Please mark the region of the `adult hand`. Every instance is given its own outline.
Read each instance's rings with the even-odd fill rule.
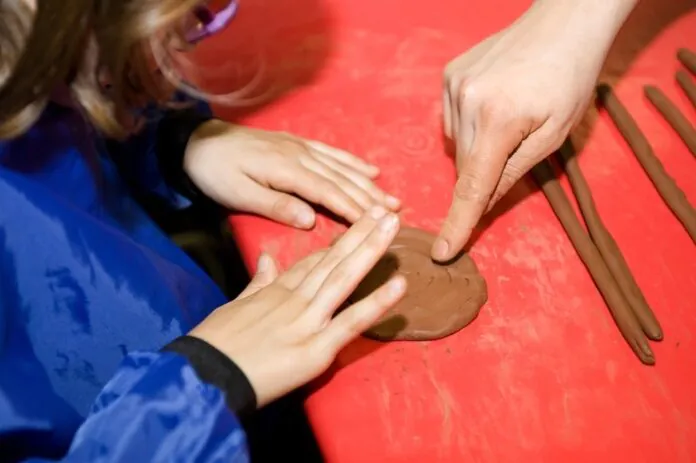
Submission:
[[[315,222],[315,212],[309,204],[294,195],[324,207],[351,222],[355,221],[372,206],[380,205],[396,211],[401,203],[376,187],[372,180],[380,173],[377,168],[346,152],[315,141],[304,140],[284,133],[263,131],[232,125],[222,121],[214,120],[205,124],[195,132],[188,146],[184,161],[186,171],[194,183],[208,196],[224,206],[241,211],[255,213],[289,225],[304,229],[311,228]]]
[[[444,72],[444,131],[456,144],[456,159],[459,178],[455,188],[450,211],[432,251],[433,259],[447,260],[453,257],[463,248],[480,218],[532,167],[559,147],[573,126],[581,118],[590,99],[600,69],[616,34],[637,0],[538,0],[524,15],[508,28],[488,38],[450,63]]]
[[[262,255],[255,278],[245,292],[234,301],[216,310],[189,334],[206,341],[231,358],[246,375],[256,393],[259,406],[263,406],[315,378],[327,369],[341,349],[377,321],[379,317],[403,296],[406,285],[405,279],[397,275],[369,296],[334,316],[338,309],[385,252],[399,229],[398,216],[376,207],[358,221],[328,250],[312,255],[280,275],[271,258]]]

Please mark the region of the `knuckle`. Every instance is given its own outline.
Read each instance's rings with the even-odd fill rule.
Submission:
[[[299,272],[303,275],[305,275],[313,269],[323,261],[327,255],[327,251],[322,251],[311,255],[305,258],[296,264],[293,268],[294,271]]]
[[[309,359],[311,364],[315,365],[318,370],[322,371],[328,368],[335,359],[338,352],[342,346],[334,346],[336,339],[331,339],[328,345],[321,345],[322,348],[308,348],[306,351],[306,355]],[[304,362],[304,359],[300,359]]]
[[[308,338],[310,338],[318,333],[322,330],[322,321],[317,319],[308,312],[303,312],[294,320],[288,324],[287,328],[290,333],[295,343],[301,343]]]
[[[522,177],[526,171],[526,169],[516,164],[509,163],[506,167],[501,176],[500,184],[505,185],[514,183]]]
[[[481,103],[480,114],[482,120],[482,124],[502,124],[503,122],[511,120],[514,116],[513,105],[504,98],[496,98],[495,100],[491,99],[486,99]]]
[[[325,184],[321,185],[319,191],[321,195],[325,200],[324,203],[327,204],[331,204],[336,206],[340,205],[344,207],[348,208],[350,204],[347,196],[339,187],[330,181],[326,181]]]
[[[491,193],[485,188],[482,181],[477,175],[466,172],[462,172],[454,188],[454,195],[455,199],[464,202],[470,202],[482,204],[485,204],[489,201]]]
[[[342,174],[346,180],[356,186],[369,191],[380,191],[372,181],[368,177],[361,173],[355,171],[351,171],[349,175]]]
[[[452,220],[447,220],[442,224],[441,229],[441,231],[442,235],[447,236],[451,236],[455,234],[462,228],[454,224]]]
[[[330,273],[332,273],[330,277],[332,285],[336,285],[336,288],[345,286],[349,282],[353,279],[355,279],[356,272],[355,272],[348,268],[344,265],[339,265]]]
[[[359,335],[371,327],[371,320],[364,313],[360,311],[355,310],[351,312],[350,317],[347,324],[346,330],[349,334],[351,338]]]
[[[308,154],[308,149],[299,141],[291,137],[285,137],[279,141],[278,140],[277,148],[279,152],[285,155],[293,154],[297,156],[302,156]]]
[[[307,265],[312,267],[314,266],[323,259],[325,258],[329,251],[329,248],[323,248],[313,253],[313,254],[306,258],[306,261]]]
[[[316,202],[319,202],[326,198],[332,197],[333,193],[333,184],[321,175],[311,171],[307,171],[305,175],[299,176],[295,179],[298,186],[298,190],[302,191],[302,195],[305,199]]]
[[[481,97],[483,90],[480,85],[469,78],[465,78],[457,82],[457,87],[453,90],[453,94],[456,95],[461,104],[465,103],[469,104],[474,102],[481,101]]]
[[[288,309],[294,310],[299,319],[303,319],[299,315],[306,312],[306,310],[311,303],[313,297],[301,288],[298,288],[287,292],[286,304]]]

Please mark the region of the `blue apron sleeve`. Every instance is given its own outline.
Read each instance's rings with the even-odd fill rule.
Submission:
[[[159,353],[136,353],[128,355],[119,370],[98,396],[89,415],[76,434],[68,453],[61,461],[67,463],[162,462],[167,461],[226,462],[245,463],[249,461],[245,434],[237,419],[227,406],[224,395],[221,390],[200,380],[194,369],[184,356],[169,352]],[[38,463],[49,460],[27,460]]]
[[[202,101],[192,101],[182,96],[177,96],[176,100],[187,104],[180,109],[151,109],[146,112],[146,122],[140,131],[125,141],[107,141],[107,148],[121,175],[134,191],[136,195],[140,194],[153,195],[173,209],[184,209],[200,197],[199,191],[191,185],[183,169],[183,159],[188,139],[199,125],[213,118],[212,112],[208,104]]]

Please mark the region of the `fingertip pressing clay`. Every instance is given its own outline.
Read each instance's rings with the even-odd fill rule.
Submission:
[[[403,275],[407,281],[406,295],[363,335],[380,341],[403,340],[433,340],[448,336],[462,329],[474,320],[487,299],[487,285],[472,259],[467,254],[462,254],[448,264],[438,264],[431,259],[431,249],[435,238],[432,234],[416,228],[402,228],[383,257],[356,289],[349,300],[354,303],[370,294],[397,273]]]

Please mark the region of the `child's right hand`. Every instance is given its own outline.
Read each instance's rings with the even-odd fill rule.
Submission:
[[[368,297],[347,308],[334,318],[334,314],[364,277],[384,254],[398,231],[399,221],[396,215],[378,207],[369,211],[328,250],[315,253],[280,275],[272,259],[264,255],[260,258],[256,276],[249,286],[237,299],[218,309],[189,334],[202,339],[230,357],[245,374],[255,391],[259,408],[317,377],[329,367],[339,351],[368,328],[404,295],[406,284],[404,277],[395,277]]]

